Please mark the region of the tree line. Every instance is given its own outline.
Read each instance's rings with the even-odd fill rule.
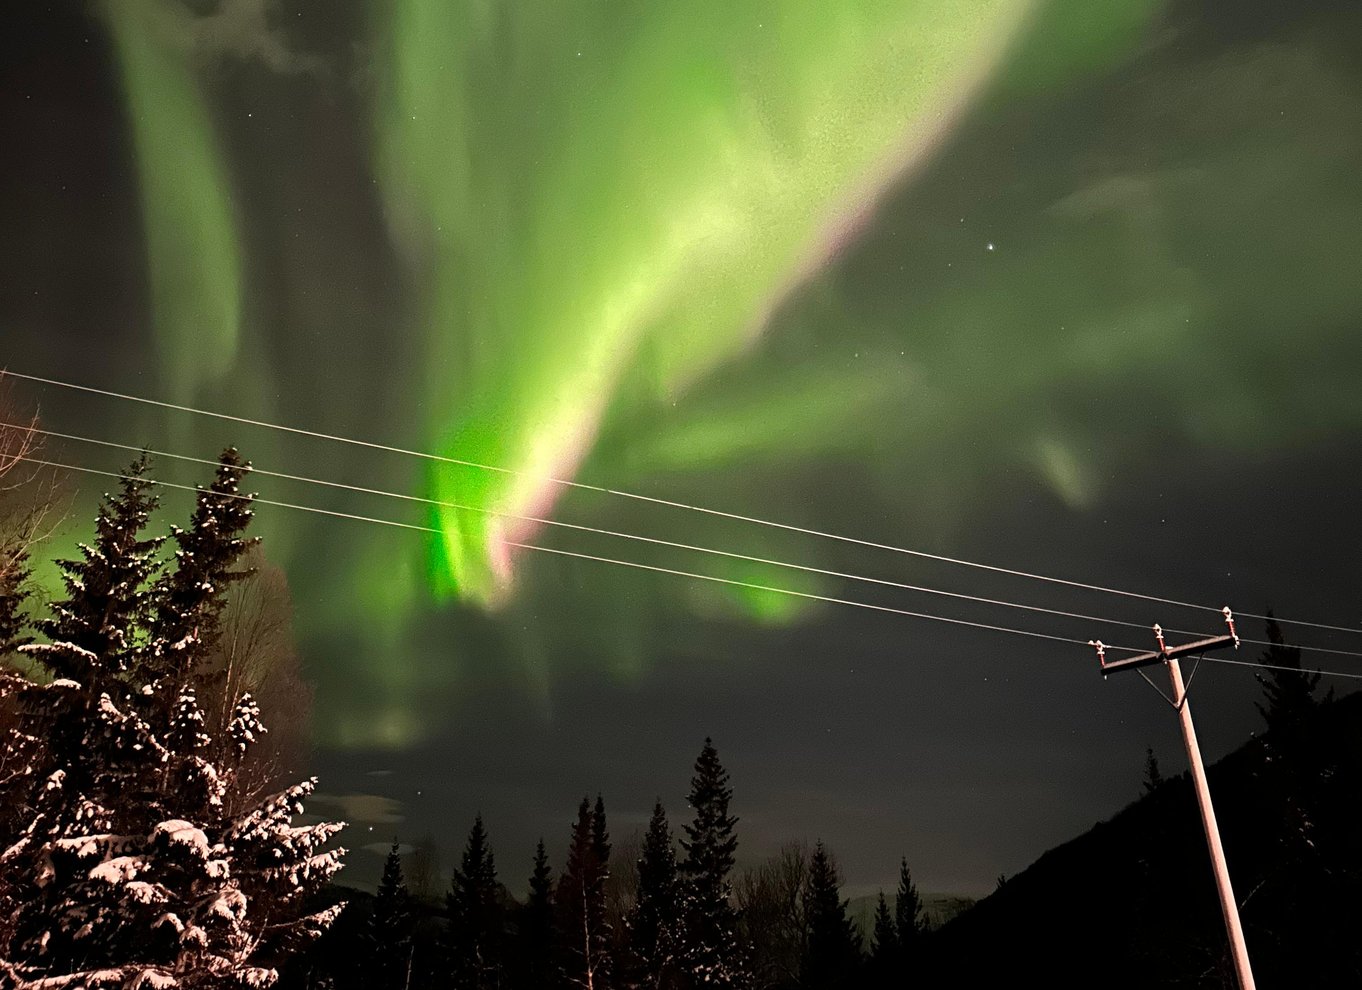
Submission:
[[[687,804],[694,819],[676,836],[659,802],[640,841],[612,850],[602,797],[580,803],[565,868],[556,876],[541,840],[526,879],[503,886],[492,864],[491,840],[480,817],[475,820],[443,907],[408,892],[397,842],[387,857],[378,896],[371,903],[355,899],[335,930],[290,978],[289,986],[408,988],[686,988],[710,985],[768,990],[905,987],[955,980],[986,986],[1023,972],[1043,972],[1052,986],[1087,986],[1096,971],[1112,986],[1230,986],[1234,984],[1195,805],[1185,773],[1165,778],[1152,747],[1145,750],[1139,801],[1011,878],[999,877],[997,892],[943,927],[930,924],[906,860],[901,861],[897,891],[880,894],[864,930],[852,919],[834,856],[825,844],[789,843],[762,863],[735,868],[736,820],[728,813],[732,788],[708,739],[695,765]],[[1347,935],[1359,919],[1362,843],[1358,838],[1360,739],[1350,707],[1319,691],[1319,674],[1302,669],[1301,654],[1269,618],[1258,708],[1266,730],[1211,771],[1255,965],[1265,986],[1307,979],[1317,986],[1356,986],[1362,977],[1361,957]],[[1064,952],[1047,948],[1063,936]]]
[[[395,840],[386,858],[377,894],[371,901],[354,900],[332,934],[301,959],[285,983],[302,987],[367,987],[383,990],[435,987],[480,990],[531,988],[782,988],[903,987],[916,964],[928,926],[923,905],[905,859],[901,864],[898,891],[891,901],[881,893],[868,946],[849,914],[836,861],[824,843],[787,845],[764,864],[736,872],[737,820],[730,812],[732,787],[712,740],[706,739],[694,766],[687,802],[691,818],[676,835],[659,800],[633,855],[612,870],[612,845],[603,797],[582,797],[571,832],[565,867],[556,876],[540,839],[520,899],[499,881],[490,838],[481,816],[475,817],[440,911],[412,894],[405,879],[400,844]]]

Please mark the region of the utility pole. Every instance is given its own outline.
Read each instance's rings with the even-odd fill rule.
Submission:
[[[1227,647],[1237,648],[1239,644],[1231,610],[1227,606],[1223,610],[1229,634],[1171,647],[1165,644],[1162,628],[1157,624],[1153,627],[1159,650],[1109,662],[1105,655],[1107,647],[1099,640],[1089,642],[1097,651],[1103,675],[1126,670],[1141,670],[1147,666],[1163,663],[1169,671],[1172,689],[1170,702],[1178,713],[1214,874],[1220,903],[1230,943],[1240,990],[1256,990],[1237,905],[1221,841],[1220,834],[1179,662],[1180,657],[1192,655],[1200,656],[1210,651]]]

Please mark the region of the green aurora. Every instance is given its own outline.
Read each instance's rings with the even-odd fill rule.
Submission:
[[[176,402],[195,398],[204,384],[219,380],[232,369],[238,354],[241,313],[240,249],[236,232],[228,173],[193,66],[177,40],[188,15],[155,0],[119,0],[106,8],[122,74],[141,183],[153,327],[157,333],[165,381],[174,383]]]
[[[241,101],[221,81],[231,53],[206,56],[188,11],[169,0],[131,0],[107,5],[140,179],[151,302],[164,396],[240,412],[369,436],[521,473],[499,474],[442,464],[423,474],[410,464],[362,469],[357,481],[472,507],[418,514],[372,501],[344,508],[438,526],[435,541],[361,527],[331,561],[306,622],[319,642],[359,611],[369,623],[363,646],[334,657],[318,691],[330,744],[404,746],[430,729],[439,700],[431,679],[454,689],[478,664],[449,659],[451,644],[412,634],[442,614],[462,636],[454,653],[516,656],[540,694],[571,655],[629,676],[679,613],[789,624],[809,612],[796,600],[742,589],[674,584],[620,616],[601,603],[652,579],[592,570],[595,597],[565,592],[583,564],[512,560],[502,540],[560,539],[509,517],[541,515],[715,545],[734,545],[726,530],[543,482],[546,476],[594,481],[838,529],[835,496],[783,498],[777,511],[747,478],[757,465],[789,495],[836,476],[873,506],[911,505],[885,527],[906,539],[939,539],[989,498],[999,476],[1028,475],[1078,512],[1098,505],[1110,483],[1172,452],[1259,451],[1322,441],[1362,422],[1362,393],[1351,387],[1362,293],[1351,273],[1359,253],[1360,75],[1335,37],[1357,29],[1349,12],[1290,25],[1270,42],[1179,43],[1177,13],[1150,3],[1013,0],[669,5],[580,0],[542,6],[465,0],[385,0],[362,5],[363,74],[298,73],[279,85],[354,87],[357,145],[367,157],[401,299],[373,322],[410,343],[392,359],[403,390],[387,412],[356,418],[341,394],[302,408],[259,390],[262,361],[281,382],[358,359],[277,344],[294,331],[259,315],[248,231],[272,225],[239,192],[244,142],[223,120]],[[668,558],[666,563],[745,581],[820,591],[811,576],[711,559]],[[322,529],[261,516],[273,553],[299,565]],[[744,551],[836,567],[776,533],[743,531]],[[245,448],[262,466],[283,469],[303,448],[269,437]],[[307,453],[310,473],[339,477],[346,455]],[[300,262],[294,279],[323,298],[329,274]],[[542,615],[573,613],[569,642],[548,642],[563,628]]]
[[[436,452],[523,472],[514,476],[438,466],[429,485],[435,498],[510,514],[506,517],[441,509],[442,547],[431,576],[437,590],[490,601],[511,570],[502,535],[521,541],[533,533],[513,517],[548,513],[560,492],[546,477],[573,477],[607,413],[676,399],[697,381],[750,348],[774,299],[823,256],[852,211],[883,182],[926,154],[995,65],[1026,9],[1018,0],[790,4],[778,2],[690,6],[580,2],[538,7],[397,0],[383,25],[385,74],[378,111],[378,152],[396,238],[431,275],[423,339],[429,340],[429,430]]]

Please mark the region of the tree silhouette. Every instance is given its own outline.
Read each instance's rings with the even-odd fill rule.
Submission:
[[[912,877],[905,856],[901,860],[899,881],[895,905],[896,929],[906,962],[910,963],[917,952],[921,938],[929,928],[923,903]],[[1003,879],[999,877],[1000,887]]]
[[[414,922],[410,897],[403,873],[398,842],[395,838],[386,858],[373,907],[364,935],[369,985],[377,990],[401,990],[409,985],[412,968],[412,930]]]
[[[638,863],[638,895],[626,923],[627,945],[629,956],[629,982],[631,986],[654,988],[664,987],[674,971],[680,920],[680,906],[676,860],[670,830],[662,804],[659,800],[655,805]]]
[[[498,985],[501,974],[500,944],[503,922],[498,897],[494,859],[482,818],[478,813],[471,828],[459,867],[454,872],[446,902],[448,917],[446,939],[451,985],[462,990],[484,990]]]
[[[567,866],[559,882],[556,900],[556,909],[559,921],[558,934],[564,980],[568,986],[599,990],[607,990],[611,983],[612,963],[609,952],[610,940],[605,901],[605,868],[599,857],[604,841],[604,828],[598,824],[589,799],[583,796],[573,828]]]
[[[825,990],[855,986],[860,954],[860,937],[847,913],[848,902],[840,897],[840,879],[837,868],[823,842],[819,839],[812,855],[805,897],[805,910],[808,928],[808,940],[803,969],[802,986],[808,990]]]
[[[885,988],[902,986],[901,957],[898,933],[894,918],[888,906],[884,893],[880,890],[874,916],[871,948],[868,964],[868,982],[871,987]]]
[[[732,793],[727,772],[723,767],[711,739],[707,738],[695,765],[689,800],[695,816],[684,828],[686,836],[681,843],[686,855],[679,869],[683,878],[683,927],[681,967],[692,982],[720,987],[741,986],[747,982],[746,962],[738,940],[736,912],[731,904],[730,875],[738,842],[734,831],[738,819],[728,814]]]
[[[518,939],[519,951],[514,973],[517,985],[525,990],[535,990],[552,985],[555,971],[554,963],[555,959],[552,873],[542,837],[537,843],[529,885],[528,899],[520,912]]]
[[[1259,661],[1268,668],[1255,676],[1263,690],[1263,699],[1256,705],[1269,730],[1280,729],[1295,732],[1313,716],[1321,703],[1315,694],[1320,680],[1320,673],[1306,673],[1301,670],[1301,649],[1287,644],[1280,626],[1269,608],[1266,629],[1269,644]]]

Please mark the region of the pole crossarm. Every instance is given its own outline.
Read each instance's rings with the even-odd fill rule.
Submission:
[[[1153,665],[1188,655],[1199,654],[1226,647],[1237,647],[1238,639],[1231,634],[1208,638],[1130,657],[1107,661],[1103,660],[1100,668],[1103,675]]]

